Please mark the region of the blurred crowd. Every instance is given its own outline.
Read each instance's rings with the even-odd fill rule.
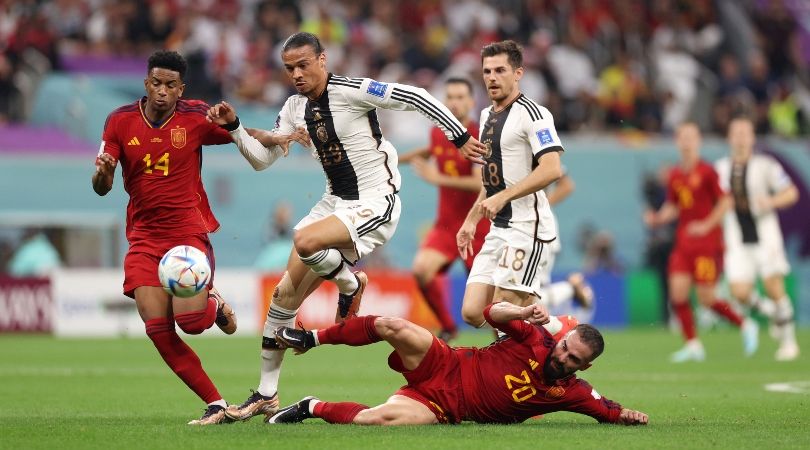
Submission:
[[[188,56],[192,68],[187,81],[191,94],[215,101],[223,97],[278,107],[291,92],[279,60],[279,47],[286,36],[301,29],[317,34],[325,44],[330,71],[350,76],[365,76],[435,88],[450,75],[466,75],[476,80],[480,71],[480,49],[485,43],[510,37],[524,45],[526,74],[522,82],[523,91],[552,110],[560,131],[620,129],[666,132],[688,118],[697,120],[704,129],[722,133],[731,116],[743,113],[754,117],[759,131],[793,137],[810,133],[810,3],[806,0],[279,0],[0,0],[0,120],[15,120],[14,98],[26,92],[25,80],[17,79],[36,53],[56,71],[65,59],[86,55],[145,56],[158,47],[177,50]],[[486,103],[483,88],[477,94],[480,105]]]

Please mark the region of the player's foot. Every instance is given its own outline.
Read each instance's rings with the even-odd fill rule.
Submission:
[[[687,342],[685,346],[670,356],[670,361],[674,363],[681,363],[691,361],[701,362],[705,360],[705,351],[700,341],[692,340]]]
[[[792,361],[798,358],[800,353],[799,346],[795,340],[784,340],[780,345],[775,355],[775,359],[781,362]]]
[[[297,329],[282,326],[276,329],[274,333],[275,341],[281,349],[292,348],[295,354],[302,354],[316,346],[315,338],[313,332],[302,329]]]
[[[264,396],[256,391],[252,391],[252,393],[245,402],[240,405],[231,405],[223,411],[225,416],[233,420],[239,420],[244,421],[261,414],[268,416],[275,414],[278,410],[279,406],[278,395],[277,393],[272,396]]]
[[[458,332],[455,328],[451,330],[443,330],[439,332],[437,336],[438,338],[446,343],[448,343],[452,340],[456,338],[458,334]]]
[[[227,423],[231,422],[225,415],[225,408],[219,405],[208,405],[203,415],[198,419],[188,422],[188,425],[207,425]]]
[[[572,285],[574,294],[573,298],[574,302],[587,309],[591,309],[593,307],[594,295],[592,288],[585,278],[581,273],[576,272],[569,275],[568,282]]]
[[[225,301],[215,288],[211,288],[209,291],[209,298],[213,298],[217,303],[216,317],[215,322],[222,331],[227,334],[233,334],[237,328],[237,323],[235,313],[232,307],[225,302]]]
[[[349,318],[356,317],[359,310],[364,290],[368,282],[368,278],[366,274],[360,270],[354,273],[358,282],[358,287],[353,294],[345,294],[339,293],[338,307],[335,320],[336,323],[340,323]]]
[[[759,326],[752,318],[746,318],[741,327],[741,334],[743,342],[743,349],[745,357],[752,356],[756,351],[758,347],[759,333]]]
[[[286,423],[300,423],[306,419],[314,417],[310,412],[309,407],[311,400],[318,400],[316,397],[308,396],[296,403],[281,409],[275,414],[266,418],[264,422],[269,424]]]

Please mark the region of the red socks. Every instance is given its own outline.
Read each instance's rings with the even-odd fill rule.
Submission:
[[[350,424],[357,415],[362,411],[369,408],[368,406],[352,402],[318,402],[313,409],[313,415],[330,423],[337,424]]]
[[[180,314],[176,314],[174,318],[179,327],[186,333],[194,335],[199,334],[212,326],[216,317],[216,311],[217,307],[216,300],[209,297],[208,302],[205,309],[198,311]]]
[[[743,322],[742,317],[735,313],[728,303],[721,300],[717,300],[712,304],[711,308],[714,312],[723,317],[736,326],[741,327]]]
[[[680,322],[684,336],[688,342],[696,337],[696,330],[691,305],[687,300],[683,302],[679,303],[672,302],[672,310]]]
[[[194,352],[175,332],[173,320],[165,318],[159,318],[146,321],[146,334],[151,340],[166,363],[187,386],[193,391],[207,404],[221,399],[221,396],[203,369],[199,358]]]
[[[443,274],[437,274],[431,281],[424,286],[420,286],[420,290],[425,299],[439,321],[443,331],[455,331],[457,327],[453,318],[449,311],[446,286],[446,276]]]
[[[374,323],[378,316],[362,316],[345,320],[345,321],[327,328],[317,331],[318,344],[340,344],[352,346],[359,346],[366,345],[381,341],[382,339],[377,332]]]

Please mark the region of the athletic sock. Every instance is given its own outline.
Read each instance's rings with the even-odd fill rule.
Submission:
[[[321,401],[316,403],[312,408],[312,412],[313,416],[320,418],[330,423],[337,424],[350,424],[357,415],[362,411],[370,408],[362,404],[351,402],[327,402]]]
[[[559,320],[557,316],[549,316],[549,322],[543,325],[542,326],[553,336],[560,332],[563,327],[563,323]]]
[[[335,249],[326,249],[317,252],[307,257],[300,257],[301,261],[309,267],[314,272],[325,279],[334,281],[337,286],[340,293],[351,295],[358,289],[359,283],[356,277],[348,265],[344,263],[341,253]]]
[[[208,406],[215,406],[213,405],[219,406],[223,408],[227,408],[228,406],[227,402],[224,401],[224,399],[220,399],[213,402],[208,403]]]
[[[446,279],[445,274],[437,274],[435,277],[423,286],[419,286],[420,290],[428,305],[432,310],[436,316],[440,324],[443,331],[455,331],[457,327],[448,307],[448,301]]]
[[[679,320],[685,339],[688,341],[692,340],[696,338],[696,330],[694,322],[694,318],[691,306],[688,301],[678,303],[672,302],[671,304],[673,312]]]
[[[368,345],[382,340],[377,331],[374,323],[378,316],[363,316],[348,319],[341,323],[336,324],[330,327],[317,331],[317,342],[322,345],[324,344],[358,346]]]
[[[167,318],[158,318],[145,321],[146,333],[166,363],[184,383],[206,403],[211,403],[222,399],[216,388],[203,369],[200,359],[195,353],[176,333],[173,321]]]
[[[741,327],[743,323],[743,318],[734,311],[728,303],[722,300],[716,300],[711,306],[711,310],[723,317],[736,326]]]
[[[201,310],[186,313],[176,314],[173,318],[183,332],[193,335],[199,334],[211,327],[214,323],[216,316],[217,304],[215,299],[209,297],[205,308]]]
[[[261,368],[260,381],[257,390],[262,396],[271,397],[277,393],[280,374],[280,369],[284,356],[285,351],[276,347],[274,334],[276,329],[282,326],[293,327],[297,310],[290,310],[271,303],[266,319],[263,331],[261,358]]]

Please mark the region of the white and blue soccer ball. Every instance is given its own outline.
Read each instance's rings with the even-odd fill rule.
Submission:
[[[211,277],[211,269],[206,253],[192,246],[186,245],[180,245],[169,250],[161,259],[158,268],[159,279],[165,291],[174,296],[185,298],[193,297],[205,289]]]

